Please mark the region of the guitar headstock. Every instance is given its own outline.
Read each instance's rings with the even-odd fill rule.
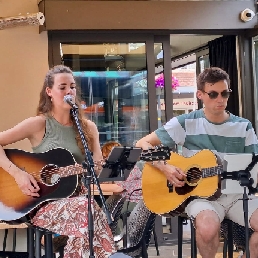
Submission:
[[[156,146],[156,147],[148,149],[149,150],[143,150],[140,156],[140,160],[147,161],[167,160],[169,160],[171,155],[171,151],[169,147],[161,146]]]

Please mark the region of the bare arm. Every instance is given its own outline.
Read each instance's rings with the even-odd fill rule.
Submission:
[[[114,183],[110,184],[100,184],[101,190],[104,192],[110,192],[117,193],[121,193],[124,189],[116,184],[112,184]]]
[[[154,161],[156,162],[152,162],[153,166],[157,168],[164,173],[170,183],[177,187],[181,187],[185,184],[183,180],[185,176],[185,174],[181,169],[176,167],[172,165],[166,164],[164,162]],[[152,132],[152,133],[146,136],[141,139],[136,143],[136,147],[140,147],[144,150],[147,150],[148,148],[152,148],[161,144],[161,142],[155,132]]]
[[[28,138],[31,142],[35,141],[36,135],[43,123],[41,117],[32,117],[23,121],[12,128],[8,130],[4,131],[0,133],[0,167],[1,167],[12,176],[13,176],[16,182],[23,193],[29,195],[34,196],[38,196],[37,192],[39,191],[39,187],[35,179],[24,171],[19,168],[13,163],[8,159],[3,148],[3,146]]]
[[[157,146],[161,144],[161,143],[155,132],[152,132],[152,133],[144,137],[137,141],[136,146],[137,147],[141,147],[143,150],[147,150],[149,148],[154,148],[152,147]]]

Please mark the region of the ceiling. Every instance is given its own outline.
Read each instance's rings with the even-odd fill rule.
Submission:
[[[218,35],[192,35],[172,34],[170,37],[171,53],[172,57],[174,57],[198,48],[207,44],[207,42],[222,36]],[[116,44],[103,44],[75,45],[77,44],[62,45],[62,50],[63,54],[76,54],[85,55],[83,54],[92,55],[103,55],[107,54],[107,48],[108,52],[112,51],[112,47],[114,50],[114,52],[117,51],[122,55],[124,54],[128,54],[127,44],[119,44],[119,48],[118,50]],[[145,48],[138,47],[138,48],[132,51],[136,54],[145,54]]]
[[[61,54],[67,65],[72,67],[75,60],[79,58],[80,62],[80,70],[89,71],[116,70],[124,69],[134,71],[138,71],[146,68],[146,48],[145,43],[103,43],[78,44],[61,44]],[[200,35],[174,34],[170,36],[171,56],[174,60],[177,56],[181,56],[185,53],[189,54],[192,51],[206,45],[210,41],[222,36],[218,35]],[[162,62],[163,56],[162,46],[161,43],[155,43],[155,47],[154,54],[156,58],[156,64]]]
[[[182,54],[198,48],[202,46],[204,46],[209,42],[207,41],[215,40],[213,39],[223,36],[221,35],[186,35],[178,34],[174,34],[170,36],[171,54],[172,57],[174,57],[178,56]]]

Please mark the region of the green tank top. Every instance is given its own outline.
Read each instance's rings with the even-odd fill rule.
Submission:
[[[82,163],[85,157],[82,153],[77,144],[75,137],[76,137],[75,132],[73,126],[64,126],[62,125],[53,118],[49,117],[46,117],[46,123],[45,134],[41,142],[38,146],[34,147],[32,147],[32,149],[34,153],[38,153],[45,152],[54,148],[58,148],[59,147],[64,148],[70,151],[73,155],[77,163]]]

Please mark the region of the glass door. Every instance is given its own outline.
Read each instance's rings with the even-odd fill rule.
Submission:
[[[258,97],[258,36],[257,36],[253,38],[253,65],[254,83],[254,101],[255,109],[254,107],[255,117],[255,127],[257,132],[258,126],[258,103],[257,105]]]
[[[170,35],[166,34],[156,36],[150,32],[140,33],[127,31],[126,33],[116,32],[98,32],[54,31],[48,33],[49,45],[49,63],[50,67],[62,63],[72,68],[78,84],[81,88],[81,104],[84,109],[85,116],[95,122],[100,133],[100,141],[102,145],[105,141],[115,140],[126,146],[133,146],[136,141],[156,129],[173,116],[173,104],[171,86],[171,68]],[[164,88],[159,100],[163,108],[159,109],[158,97],[155,86],[155,76],[157,76],[157,67],[162,64],[162,73],[164,76]]]
[[[61,43],[60,47],[62,58],[62,63],[72,68],[77,81],[81,89],[81,104],[84,109],[85,116],[96,123],[100,134],[100,140],[101,144],[107,141],[119,141],[122,145],[131,146],[139,139],[149,133],[149,122],[148,101],[147,78],[146,53],[146,45],[144,42],[136,43],[112,43],[95,43],[73,44]]]

